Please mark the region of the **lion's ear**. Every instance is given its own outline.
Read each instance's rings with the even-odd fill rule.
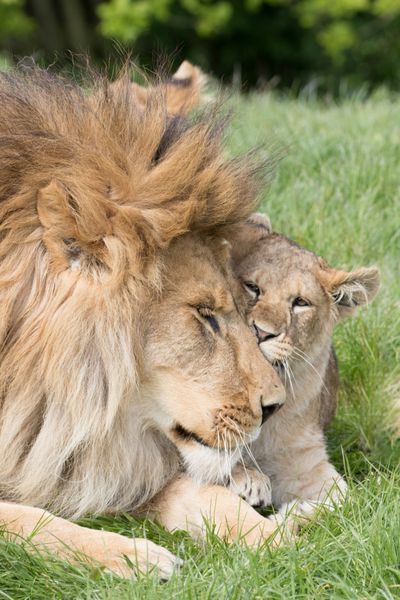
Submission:
[[[182,116],[186,114],[200,103],[203,90],[205,86],[207,79],[199,67],[195,66],[188,61],[184,61],[173,75],[163,83],[153,86],[145,87],[134,82],[131,83],[131,89],[138,105],[141,109],[145,108],[153,92],[161,88],[165,98],[167,112],[171,115],[178,115]],[[111,84],[111,89],[116,90],[121,83],[117,81]]]
[[[201,97],[206,81],[206,77],[199,67],[195,66],[188,61],[184,61],[175,73],[166,83],[166,91],[167,109],[170,114],[177,115],[183,115],[187,113],[200,103]]]
[[[323,278],[324,284],[328,292],[337,306],[340,318],[344,318],[354,313],[358,307],[370,303],[375,296],[379,288],[380,281],[379,270],[375,267],[362,267],[350,272],[348,272],[338,269],[329,269],[324,273]]]
[[[72,206],[70,205],[67,191],[57,180],[52,180],[49,184],[38,191],[37,198],[37,211],[40,223],[43,229],[42,239],[48,250],[50,255],[50,259],[55,269],[61,271],[67,268],[71,260],[75,258],[80,251],[77,241],[77,228]]]
[[[75,228],[75,221],[73,217],[73,210],[69,203],[67,191],[58,181],[52,180],[49,184],[39,190],[37,198],[37,211],[41,225],[46,230],[50,229],[58,233],[62,236],[67,232],[71,234],[71,229]]]

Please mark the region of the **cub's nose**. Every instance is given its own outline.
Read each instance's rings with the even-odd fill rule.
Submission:
[[[253,324],[254,328],[257,338],[258,343],[260,344],[266,341],[271,340],[280,336],[281,332],[275,333],[277,332],[269,332],[265,331],[256,325],[255,321]]]
[[[266,406],[262,406],[262,420],[261,424],[263,424],[266,420],[280,409],[282,405],[282,403],[274,403],[276,404],[271,404]]]

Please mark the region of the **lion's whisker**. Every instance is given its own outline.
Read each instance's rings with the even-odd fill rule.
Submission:
[[[219,478],[222,483],[225,479],[225,475],[226,469],[225,470],[226,451],[226,445],[224,431],[220,432],[218,428],[217,431],[218,455],[218,466]],[[223,449],[219,448],[222,440]]]
[[[244,448],[250,459],[258,471],[262,473],[262,470],[257,462],[251,449],[245,438],[245,432],[242,431],[234,420],[229,417],[223,417],[224,421],[229,425],[234,428]]]

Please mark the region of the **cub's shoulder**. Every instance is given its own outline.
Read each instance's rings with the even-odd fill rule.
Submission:
[[[335,415],[337,406],[337,401],[339,385],[339,373],[337,356],[332,345],[331,348],[328,364],[324,376],[324,384],[322,387],[320,395],[319,414],[319,421],[320,425],[325,432],[327,430]]]

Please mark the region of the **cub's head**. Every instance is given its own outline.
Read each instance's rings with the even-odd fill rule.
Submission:
[[[294,370],[305,361],[314,366],[329,347],[332,331],[337,321],[354,313],[358,307],[369,302],[374,298],[379,286],[379,273],[375,267],[361,268],[351,272],[332,268],[322,258],[303,248],[284,236],[272,232],[268,218],[256,213],[243,225],[239,227],[233,239],[234,265],[248,302],[248,319],[257,336],[260,348],[267,359],[279,368],[289,367]]]

